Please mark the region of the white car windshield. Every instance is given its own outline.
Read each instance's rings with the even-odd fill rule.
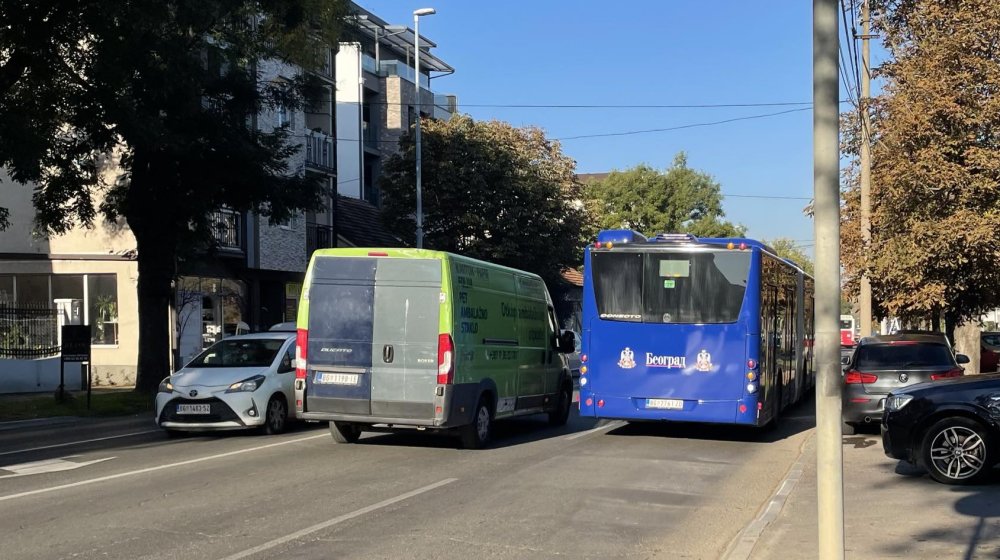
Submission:
[[[187,367],[266,367],[271,365],[285,340],[269,339],[227,339],[214,344],[189,363]]]

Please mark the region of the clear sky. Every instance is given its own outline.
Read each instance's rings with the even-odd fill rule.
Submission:
[[[687,151],[689,164],[714,176],[722,184],[727,218],[748,227],[752,238],[789,237],[812,253],[813,225],[801,211],[809,200],[743,198],[736,195],[810,198],[812,193],[812,114],[807,105],[726,108],[513,108],[481,106],[521,104],[564,105],[660,105],[786,103],[811,103],[811,2],[781,0],[750,1],[742,0],[633,0],[616,2],[581,0],[359,0],[360,4],[389,22],[412,27],[412,10],[433,6],[438,14],[421,18],[421,34],[437,43],[436,54],[457,69],[455,74],[432,81],[435,92],[457,94],[460,110],[478,119],[500,118],[516,125],[538,125],[552,138],[563,139],[563,151],[576,160],[579,173],[625,169],[641,162],[664,169],[678,151]],[[717,125],[632,135],[573,139],[567,137],[675,127],[801,109],[807,110]]]

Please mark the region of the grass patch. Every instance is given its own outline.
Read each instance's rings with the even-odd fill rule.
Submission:
[[[93,391],[90,410],[87,406],[86,392],[73,392],[64,402],[57,402],[53,394],[17,396],[0,397],[0,421],[22,420],[62,416],[106,417],[139,414],[154,411],[154,396],[144,393],[139,393],[129,390],[117,390],[113,391]]]

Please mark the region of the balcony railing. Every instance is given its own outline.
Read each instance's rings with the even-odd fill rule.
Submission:
[[[412,83],[414,82],[414,71],[413,67],[399,60],[380,60],[382,74],[387,76],[396,75],[407,80]],[[421,73],[420,78],[420,87],[429,89],[430,84],[429,77],[425,74]]]
[[[210,222],[213,232],[213,236],[219,248],[230,250],[243,250],[243,244],[242,217],[240,213],[227,209],[223,209],[212,213],[210,217]]]
[[[306,135],[306,165],[324,171],[330,171],[334,169],[333,154],[333,138],[330,136],[321,132],[309,131]]]
[[[306,241],[307,249],[307,256],[311,256],[316,249],[335,247],[333,232],[333,227],[314,223],[307,223],[307,237]]]

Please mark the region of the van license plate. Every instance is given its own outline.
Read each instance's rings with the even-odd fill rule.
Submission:
[[[211,414],[211,404],[177,404],[177,414]]]
[[[678,410],[683,409],[683,400],[677,399],[647,399],[646,404],[646,408],[659,409],[669,409]]]
[[[316,382],[324,384],[353,385],[358,385],[359,381],[359,374],[328,373],[317,374]]]

